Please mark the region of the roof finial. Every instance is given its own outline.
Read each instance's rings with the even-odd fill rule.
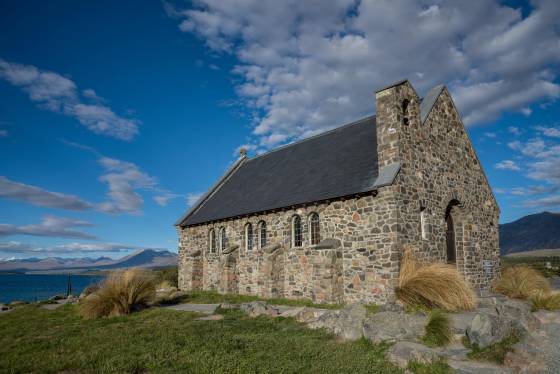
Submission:
[[[247,153],[247,149],[245,147],[241,147],[239,150],[239,153],[240,157],[246,157]]]

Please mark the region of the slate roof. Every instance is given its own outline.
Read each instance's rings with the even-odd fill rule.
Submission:
[[[177,225],[186,226],[237,216],[350,195],[371,191],[383,184],[390,184],[398,171],[399,166],[395,165],[379,172],[378,167],[375,116],[370,116],[335,129],[277,149],[259,156],[243,160],[231,168],[217,185],[206,194],[187,214],[177,221]]]

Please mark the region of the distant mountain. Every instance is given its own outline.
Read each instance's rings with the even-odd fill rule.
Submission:
[[[543,212],[538,214],[529,215],[510,223],[500,225],[500,251],[502,255],[541,249],[556,249],[560,248],[560,213]]]
[[[129,255],[116,260],[107,257],[91,258],[66,258],[52,257],[41,259],[37,258],[19,259],[0,261],[0,271],[17,271],[21,272],[30,271],[63,270],[67,269],[78,270],[93,270],[114,269],[134,267],[152,268],[157,267],[173,266],[177,264],[177,254],[167,251],[158,251],[149,249],[139,250]]]

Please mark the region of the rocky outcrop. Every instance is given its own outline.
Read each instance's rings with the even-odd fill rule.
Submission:
[[[324,328],[342,338],[346,340],[357,340],[363,336],[363,324],[367,313],[365,307],[360,304],[354,304],[340,310],[331,311],[323,314],[314,320],[308,323],[308,327],[315,329],[320,328]]]
[[[366,338],[374,343],[389,342],[394,342],[400,340],[415,340],[424,334],[424,330],[428,317],[422,313],[410,314],[388,311],[386,312],[378,312],[368,317],[365,321],[363,327],[363,334]]]
[[[411,360],[421,363],[429,363],[434,360],[436,360],[440,357],[439,353],[435,350],[418,343],[404,341],[400,341],[392,346],[387,353],[387,356],[390,361],[402,368],[406,368]]]

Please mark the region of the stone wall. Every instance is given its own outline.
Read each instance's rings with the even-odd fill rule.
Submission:
[[[401,163],[401,170],[396,181],[398,188],[397,200],[399,221],[398,242],[401,248],[409,244],[417,249],[417,256],[426,261],[447,262],[446,243],[446,213],[448,208],[453,219],[456,248],[456,267],[478,289],[485,290],[499,273],[499,254],[498,231],[499,209],[459,115],[447,90],[443,89],[425,121],[421,122],[418,96],[410,84],[406,82],[377,93],[377,112],[378,134],[388,137],[391,132],[392,151],[382,156]],[[422,238],[420,211],[424,209],[426,236]],[[407,111],[403,114],[402,103],[405,99],[409,101]],[[483,267],[484,263],[491,266]]]

